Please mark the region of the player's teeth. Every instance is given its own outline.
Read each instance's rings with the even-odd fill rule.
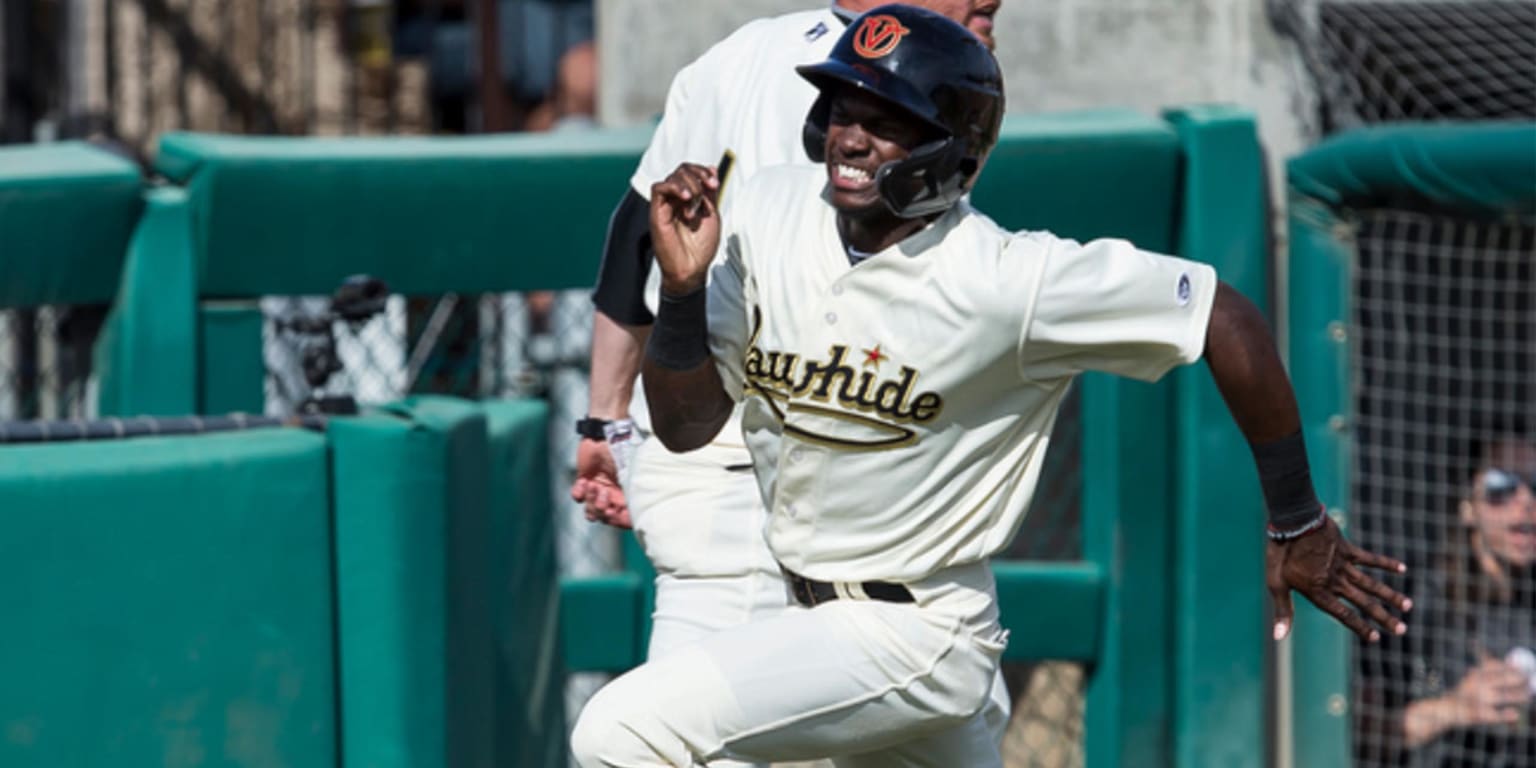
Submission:
[[[846,179],[861,181],[867,181],[870,177],[868,173],[860,169],[850,166],[839,164],[838,167],[839,175]]]

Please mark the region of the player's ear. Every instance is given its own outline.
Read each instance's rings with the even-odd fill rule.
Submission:
[[[807,115],[802,131],[802,141],[804,150],[811,161],[818,164],[824,162],[826,157],[827,127],[829,122],[831,102],[824,90],[814,103]]]

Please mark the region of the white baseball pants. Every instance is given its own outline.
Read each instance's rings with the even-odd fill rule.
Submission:
[[[839,768],[926,767],[998,768],[1000,735],[1006,716],[992,697],[1005,636],[998,623],[991,573],[984,562],[950,569],[909,587],[917,598],[915,605],[841,599],[809,608],[796,607],[750,623],[711,634],[634,669],[600,690],[581,714],[572,737],[573,756],[582,768],[685,768],[720,758],[766,762],[832,757]]]

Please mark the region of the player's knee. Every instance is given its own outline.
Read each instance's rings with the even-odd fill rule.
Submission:
[[[615,729],[612,719],[598,707],[594,706],[598,701],[595,699],[588,702],[579,716],[571,736],[571,753],[576,764],[582,768],[602,768],[613,764],[605,760],[605,745],[611,741],[610,735]]]
[[[638,735],[633,720],[636,713],[629,712],[604,688],[590,699],[579,716],[571,737],[572,758],[580,768],[615,768],[619,766],[664,765]]]

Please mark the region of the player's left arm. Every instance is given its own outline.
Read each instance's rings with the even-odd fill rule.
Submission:
[[[1274,639],[1281,639],[1290,631],[1293,615],[1290,591],[1295,589],[1368,642],[1380,640],[1380,635],[1361,614],[1393,634],[1404,634],[1407,626],[1386,608],[1407,612],[1411,601],[1361,570],[1362,565],[1402,573],[1406,567],[1397,560],[1365,551],[1346,540],[1317,499],[1307,463],[1296,399],[1264,317],[1252,303],[1223,281],[1217,287],[1206,332],[1204,356],[1232,416],[1250,444],[1257,463],[1270,520],[1266,559],[1266,580],[1275,604]]]

